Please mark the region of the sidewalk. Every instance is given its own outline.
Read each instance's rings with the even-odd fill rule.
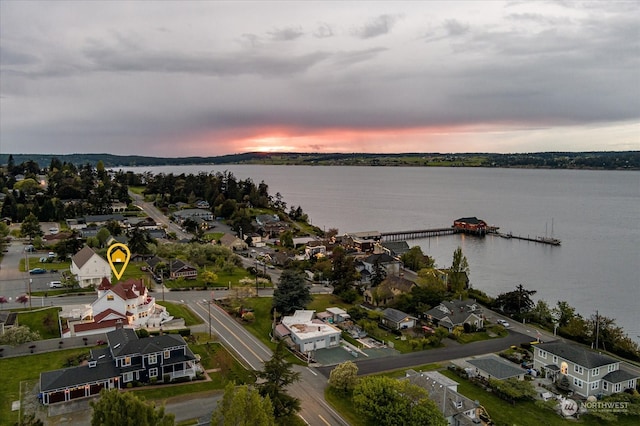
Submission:
[[[106,333],[83,337],[57,338],[55,339],[41,340],[25,343],[14,347],[7,345],[0,346],[0,357],[14,357],[56,351],[63,349],[67,349],[87,347],[87,349],[96,345],[98,340],[106,341]]]

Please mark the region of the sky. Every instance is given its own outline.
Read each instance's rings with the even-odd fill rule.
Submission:
[[[172,157],[211,156],[257,151],[278,152],[458,153],[463,152],[618,151],[640,149],[640,2],[634,1],[363,1],[87,1],[4,1],[0,1],[0,153],[43,154],[97,153]]]

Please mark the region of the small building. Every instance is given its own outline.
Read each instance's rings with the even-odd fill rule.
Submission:
[[[412,328],[416,326],[417,322],[417,318],[403,312],[399,310],[392,308],[387,308],[382,312],[383,316],[381,320],[382,324],[392,329],[397,330]]]
[[[248,246],[246,242],[234,235],[229,233],[225,233],[220,239],[220,244],[225,247],[234,251],[246,250]]]
[[[482,377],[489,379],[505,380],[511,378],[516,378],[523,381],[526,371],[510,362],[502,359],[496,356],[488,356],[490,357],[479,358],[466,361],[475,368],[475,374]]]
[[[329,321],[335,324],[340,323],[347,320],[351,318],[349,314],[344,310],[340,308],[336,307],[331,307],[326,309],[326,312],[330,314],[331,316]]]
[[[198,274],[197,269],[183,261],[178,259],[173,259],[169,264],[170,279],[184,278],[185,279],[196,279]]]
[[[463,217],[465,218],[460,218],[454,221],[453,226],[456,231],[466,233],[484,235],[487,231],[487,224],[485,221],[481,220],[476,217]]]

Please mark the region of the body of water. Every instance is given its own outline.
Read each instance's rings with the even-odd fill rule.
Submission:
[[[559,300],[566,300],[586,318],[598,312],[615,319],[636,341],[640,338],[640,172],[463,168],[421,168],[229,165],[225,166],[176,166],[127,169],[138,172],[187,173],[230,171],[239,179],[251,178],[255,183],[265,180],[272,195],[279,191],[288,205],[301,206],[315,225],[325,229],[337,228],[340,233],[363,231],[400,231],[451,226],[454,220],[461,217],[475,216],[514,235],[531,236],[553,236],[563,241],[560,247],[491,236],[481,238],[459,235],[407,241],[410,246],[418,245],[442,267],[450,267],[454,250],[460,245],[469,262],[471,285],[493,296],[513,289],[519,283],[538,292],[535,296],[553,305]]]

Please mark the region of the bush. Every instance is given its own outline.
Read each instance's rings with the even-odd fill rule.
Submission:
[[[164,374],[163,377],[163,382],[165,383],[169,383],[170,381],[170,375],[168,374]]]
[[[191,330],[188,328],[184,329],[178,330],[178,335],[179,333],[182,337],[186,337],[191,335]]]

